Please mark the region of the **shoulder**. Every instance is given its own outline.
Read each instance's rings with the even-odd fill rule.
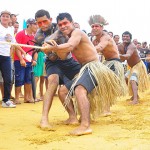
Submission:
[[[136,49],[136,48],[135,44],[131,42],[128,47],[128,49]]]
[[[16,39],[17,38],[21,36],[25,35],[25,31],[23,30],[19,31],[16,35]]]
[[[117,45],[118,49],[123,49],[124,47],[123,43],[121,43]]]
[[[38,35],[43,33],[41,29],[38,29],[35,35],[35,37],[38,36]]]
[[[104,32],[103,33],[100,39],[103,39],[108,41],[112,41],[112,38],[107,34],[109,33]]]
[[[84,32],[77,28],[76,27],[73,31],[72,29],[71,36],[82,36],[80,35],[84,34]]]

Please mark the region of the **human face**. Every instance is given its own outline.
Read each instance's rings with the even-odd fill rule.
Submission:
[[[81,29],[80,28],[80,25],[78,23],[74,23],[74,27],[77,28]]]
[[[34,24],[31,24],[31,29],[34,34],[37,32],[38,27],[36,23],[32,23]]]
[[[52,18],[47,18],[47,16],[43,16],[43,17],[36,18],[37,24],[39,28],[43,31],[47,31],[51,25],[52,23]]]
[[[93,36],[96,36],[102,33],[103,29],[103,27],[101,25],[97,24],[93,24],[91,25],[92,31],[91,32]]]
[[[134,39],[133,42],[136,46],[138,43],[137,39]]]
[[[137,49],[140,49],[141,48],[141,44],[139,43],[136,45]]]
[[[122,38],[123,43],[130,43],[131,42],[130,35],[128,34],[124,34],[123,33]]]
[[[112,32],[108,32],[109,35],[112,39],[113,37],[113,33]]]
[[[120,37],[116,35],[114,38],[114,40],[117,44],[118,43],[120,38],[118,38]]]
[[[19,24],[17,23],[15,23],[13,27],[14,27],[14,33],[17,33],[19,28]]]
[[[14,15],[11,16],[12,23],[15,23],[17,21],[17,17]]]
[[[8,27],[10,20],[10,15],[5,13],[0,16],[0,21],[3,26]]]
[[[69,35],[74,28],[74,26],[72,22],[71,22],[66,18],[62,19],[64,20],[59,20],[58,23],[59,30],[65,35]]]

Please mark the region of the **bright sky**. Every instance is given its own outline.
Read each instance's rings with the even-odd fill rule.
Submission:
[[[90,0],[36,0],[27,0],[23,1],[15,0],[0,0],[0,11],[7,10],[11,11],[11,13],[14,13],[19,14],[18,19],[18,20],[20,24],[20,30],[22,30],[22,27],[23,19],[27,20],[29,18],[34,18],[35,12],[40,9],[45,9],[49,11],[52,18],[56,23],[55,19],[59,13],[63,12],[67,12],[71,14],[74,20],[74,21],[79,23],[81,27],[81,29],[85,29],[89,33],[91,29],[88,23],[89,16],[92,15],[99,14],[103,16],[109,23],[109,25],[105,26],[105,30],[111,31],[115,34],[121,35],[124,31],[128,31],[132,33],[133,37],[133,39],[136,38],[141,42],[146,41],[150,44],[150,4],[149,6],[150,2],[149,0]]]

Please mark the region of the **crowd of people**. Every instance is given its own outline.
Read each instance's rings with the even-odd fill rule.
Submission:
[[[109,23],[100,15],[93,15],[89,17],[89,24],[91,27],[91,33],[89,34],[80,29],[79,23],[75,22],[69,13],[59,13],[56,19],[57,24],[52,22],[52,18],[47,10],[41,9],[35,13],[35,18],[29,18],[27,21],[27,28],[17,32],[18,24],[15,14],[12,14],[8,11],[2,11],[0,15],[0,41],[15,43],[28,45],[21,47],[16,44],[11,46],[7,44],[0,44],[0,61],[1,81],[2,97],[2,107],[6,108],[14,108],[17,104],[21,104],[20,98],[21,88],[24,85],[24,103],[33,103],[33,90],[31,86],[31,72],[34,72],[36,86],[39,79],[40,79],[40,98],[35,97],[35,101],[43,100],[43,107],[40,125],[41,129],[48,130],[55,130],[49,122],[49,113],[56,91],[60,100],[68,113],[69,117],[64,123],[68,125],[73,124],[81,124],[69,134],[77,136],[93,133],[90,124],[91,119],[95,118],[103,114],[105,116],[111,115],[110,107],[115,104],[117,99],[128,94],[131,96],[131,100],[130,104],[135,105],[139,103],[140,94],[148,90],[150,85],[149,82],[147,62],[149,56],[147,54],[144,58],[141,58],[141,53],[148,54],[148,48],[144,41],[141,47],[140,44],[136,39],[132,40],[132,34],[128,31],[122,32],[122,42],[119,41],[119,35],[113,35],[113,32],[108,32],[103,28]],[[11,97],[11,90],[14,82],[15,89],[15,97]],[[34,46],[34,45],[42,47],[39,49],[30,48],[29,45]],[[46,91],[43,93],[43,86],[45,80],[46,86]],[[126,65],[126,70],[122,62],[126,62],[125,67]]]

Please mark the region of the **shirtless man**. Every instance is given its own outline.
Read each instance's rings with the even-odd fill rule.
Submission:
[[[113,71],[114,71],[115,74],[119,76],[121,81],[122,81],[123,85],[126,89],[127,92],[126,82],[125,84],[124,70],[123,66],[120,60],[119,53],[117,46],[115,42],[111,36],[107,33],[103,31],[104,26],[108,24],[106,20],[100,15],[92,15],[94,16],[90,16],[89,23],[92,29],[91,34],[92,32],[93,37],[93,41],[92,41],[98,53],[100,53],[104,56],[105,60],[103,63],[109,68]],[[110,112],[110,108],[106,108],[103,113],[104,116],[107,116],[111,114]],[[125,93],[122,94],[125,95]]]
[[[149,88],[149,82],[147,73],[146,68],[138,53],[138,51],[136,47],[132,41],[131,43],[132,38],[132,34],[129,32],[127,31],[122,34],[122,39],[123,43],[119,44],[118,47],[120,53],[120,57],[122,61],[127,60],[128,66],[132,68],[127,72],[125,76],[130,80],[128,82],[129,86],[129,90],[131,96],[132,94],[132,100],[131,104],[137,104],[139,103],[138,96],[138,92],[143,92]]]
[[[50,52],[48,51],[53,51],[57,53],[57,54],[60,58],[65,59],[65,54],[66,56],[69,52],[73,52],[73,53],[76,57],[78,61],[78,62],[82,64],[82,67],[75,81],[72,86],[66,99],[65,104],[68,102],[68,98],[72,95],[73,90],[77,100],[77,101],[81,117],[81,125],[69,134],[78,136],[79,135],[91,134],[92,133],[92,129],[90,127],[90,112],[92,108],[99,113],[103,106],[103,103],[112,103],[113,100],[117,98],[120,93],[120,83],[117,76],[107,67],[101,63],[100,63],[98,55],[96,50],[94,46],[85,33],[79,29],[75,28],[73,24],[73,20],[70,14],[68,13],[60,13],[57,17],[57,22],[59,30],[65,35],[69,37],[69,38],[68,42],[63,44],[57,45],[54,41],[50,41],[52,45],[50,45],[46,43],[43,45],[43,51],[46,53]],[[90,96],[90,95],[95,88],[96,90],[96,95],[95,93],[91,96],[92,100],[88,99],[87,95]],[[113,90],[115,86],[117,89]],[[106,94],[106,90],[108,93],[110,94]],[[95,106],[94,108],[94,104],[96,104]],[[61,87],[64,88],[66,87]]]
[[[45,52],[47,55],[45,64],[46,66],[46,70],[48,81],[48,87],[45,94],[44,95],[43,104],[43,108],[41,120],[40,125],[41,129],[46,130],[56,130],[50,125],[48,117],[52,102],[58,86],[61,84],[65,84],[66,81],[70,79],[71,80],[79,71],[81,67],[81,65],[76,61],[72,58],[71,54],[67,55],[68,56],[64,60],[57,58],[57,57],[53,52],[52,56],[51,53],[47,53]],[[46,10],[40,9],[42,10],[38,10],[35,15],[35,18],[39,27],[39,29],[36,34],[35,37],[35,41],[40,45],[42,45],[44,41],[45,40],[50,37],[52,33],[54,33],[55,30],[54,25],[52,22],[52,18],[50,16],[49,12]],[[77,123],[78,121],[74,112],[72,112],[70,118],[72,118],[73,119],[69,121],[70,124]],[[66,79],[65,74],[67,74],[67,78]]]

